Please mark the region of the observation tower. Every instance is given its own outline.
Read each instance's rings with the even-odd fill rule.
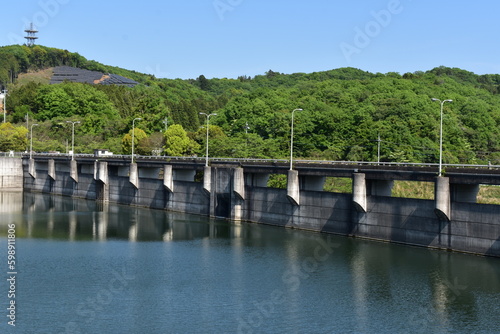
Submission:
[[[35,34],[39,31],[37,30],[36,30],[32,22],[30,26],[30,27],[24,31],[28,34],[27,35],[25,38],[27,39],[27,46],[31,47],[32,46],[35,44],[35,40],[39,38]]]

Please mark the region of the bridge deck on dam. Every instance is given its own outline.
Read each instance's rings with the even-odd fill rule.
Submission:
[[[381,180],[401,180],[433,182],[438,173],[438,164],[357,162],[339,161],[329,161],[295,160],[293,168],[301,175],[308,176],[343,177],[351,178],[353,173],[365,173],[366,179]],[[500,165],[467,165],[443,164],[444,171],[443,175],[450,178],[450,183],[457,184],[477,184],[500,185]],[[288,160],[255,159],[225,159],[215,158],[210,160],[210,166],[221,168],[243,168],[245,173],[266,174],[286,174],[290,167]],[[136,156],[134,160],[144,168],[156,168],[168,164],[178,169],[195,169],[201,172],[205,165],[205,158]],[[76,155],[75,159],[81,163],[88,164],[96,161],[105,161],[111,166],[128,166],[131,162],[130,156],[116,156],[96,157],[92,155]],[[44,154],[35,156],[40,161],[52,159],[56,161],[69,161],[71,156],[58,154],[54,155]]]

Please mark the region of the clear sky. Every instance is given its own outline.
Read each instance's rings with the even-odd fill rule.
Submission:
[[[457,67],[480,74],[500,74],[500,1],[496,0],[281,0],[156,0],[131,1],[81,0],[18,0],[2,2],[0,13],[0,46],[24,43],[24,30],[32,21],[39,31],[37,44],[69,50],[101,63],[168,78],[195,78],[202,74],[209,78],[235,78],[241,75],[255,76],[270,70],[286,73],[323,71],[348,66],[376,73],[426,71],[438,66]]]

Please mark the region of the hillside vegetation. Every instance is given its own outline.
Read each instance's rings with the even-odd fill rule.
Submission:
[[[36,151],[66,151],[71,137],[71,125],[66,121],[81,121],[75,128],[75,152],[90,152],[96,148],[107,148],[116,153],[128,153],[133,118],[143,118],[134,124],[146,134],[136,143],[140,154],[149,154],[163,149],[177,155],[204,155],[206,117],[200,113],[218,113],[210,118],[210,156],[228,157],[287,158],[289,153],[291,117],[292,109],[301,108],[294,117],[294,155],[301,158],[339,160],[376,161],[379,136],[381,161],[434,163],[438,161],[440,104],[430,98],[453,99],[452,103],[444,103],[443,136],[443,163],[500,164],[500,74],[478,75],[461,69],[440,67],[425,72],[405,73],[371,73],[352,68],[342,68],[323,72],[283,74],[272,71],[253,77],[242,76],[236,79],[198,77],[190,80],[164,79],[90,61],[76,53],[42,46],[8,46],[0,48],[0,87],[8,89],[7,120],[18,127],[26,125],[26,117],[40,125],[33,132],[33,146]],[[135,88],[68,83],[49,85],[46,80],[51,67],[65,65],[125,76],[142,83]],[[12,141],[0,140],[0,151],[11,149]],[[166,133],[165,117],[169,121]]]

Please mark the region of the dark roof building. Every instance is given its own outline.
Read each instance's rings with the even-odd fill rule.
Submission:
[[[87,70],[66,66],[59,66],[54,68],[53,75],[51,79],[50,84],[56,84],[61,83],[65,81],[94,84],[111,85],[122,85],[130,87],[133,87],[139,83],[133,80],[124,77],[119,75],[111,74],[105,74],[100,72]]]

